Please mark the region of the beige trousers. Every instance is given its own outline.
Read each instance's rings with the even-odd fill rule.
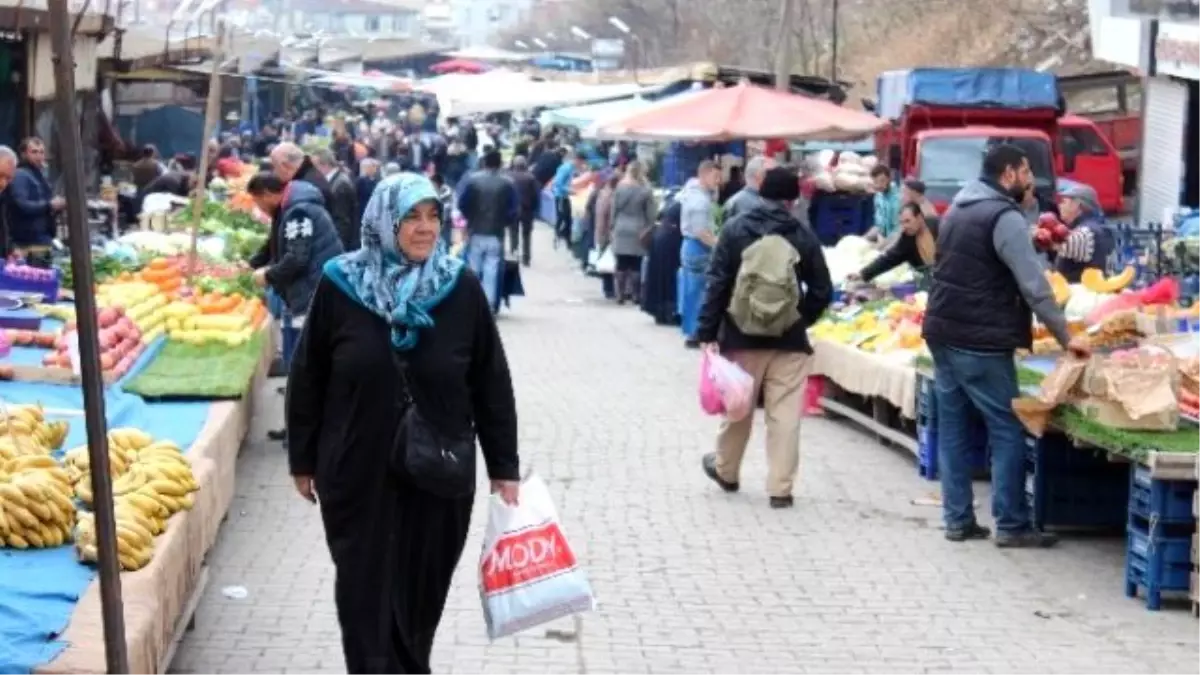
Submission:
[[[799,462],[800,419],[809,355],[804,353],[769,350],[748,350],[724,354],[725,357],[736,363],[754,378],[754,397],[762,392],[765,411],[768,467],[767,490],[769,496],[791,496]],[[722,479],[731,482],[738,482],[741,464],[752,429],[753,414],[737,422],[726,421],[721,424],[716,443],[716,471]]]

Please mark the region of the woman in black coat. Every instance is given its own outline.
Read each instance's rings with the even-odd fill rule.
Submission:
[[[351,673],[429,673],[431,650],[454,572],[465,545],[474,494],[447,495],[430,477],[410,468],[401,420],[414,408],[441,439],[478,438],[493,491],[508,504],[516,504],[519,487],[516,410],[508,366],[492,313],[479,282],[440,242],[440,203],[429,179],[415,174],[399,174],[381,182],[364,217],[362,248],[330,260],[314,296],[289,375],[286,413],[290,471],[300,495],[319,504],[328,546],[337,571],[334,592],[347,670]],[[469,471],[468,486],[474,485],[474,454],[468,454],[463,471]]]
[[[659,216],[659,222],[654,231],[642,284],[641,308],[655,319],[657,325],[679,325],[679,315],[677,305],[678,275],[682,237],[680,230],[680,205],[672,193],[664,200],[666,204]]]

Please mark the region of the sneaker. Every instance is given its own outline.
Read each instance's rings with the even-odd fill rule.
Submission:
[[[994,540],[997,548],[1050,548],[1056,545],[1060,539],[1056,535],[1031,529],[1017,531],[999,532]]]
[[[286,441],[286,430],[280,429],[275,430],[267,430],[267,439],[274,441]]]
[[[690,338],[685,340],[684,344],[685,348],[690,349],[699,349],[700,345],[699,341]]]
[[[991,530],[976,523],[972,523],[964,527],[945,530],[945,537],[948,541],[957,542],[963,542],[971,540],[983,540],[988,539],[991,535]]]
[[[707,453],[702,460],[702,466],[705,474],[723,490],[728,493],[737,492],[740,486],[738,482],[730,482],[723,479],[718,475],[716,468],[716,453]]]

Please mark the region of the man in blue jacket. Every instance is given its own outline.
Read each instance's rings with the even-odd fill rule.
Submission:
[[[8,222],[12,250],[23,254],[28,264],[48,268],[51,264],[50,247],[56,235],[55,216],[65,208],[65,199],[55,196],[44,174],[46,149],[42,139],[31,137],[22,141],[19,147],[20,161],[7,194]]]

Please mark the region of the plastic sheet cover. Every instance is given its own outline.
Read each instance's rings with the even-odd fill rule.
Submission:
[[[889,119],[898,119],[908,105],[918,104],[959,107],[982,107],[1022,109],[1057,108],[1059,101],[1059,92],[1055,75],[1026,69],[1008,68],[948,68],[944,69],[916,69],[884,72],[877,81],[877,111],[880,116]]]

